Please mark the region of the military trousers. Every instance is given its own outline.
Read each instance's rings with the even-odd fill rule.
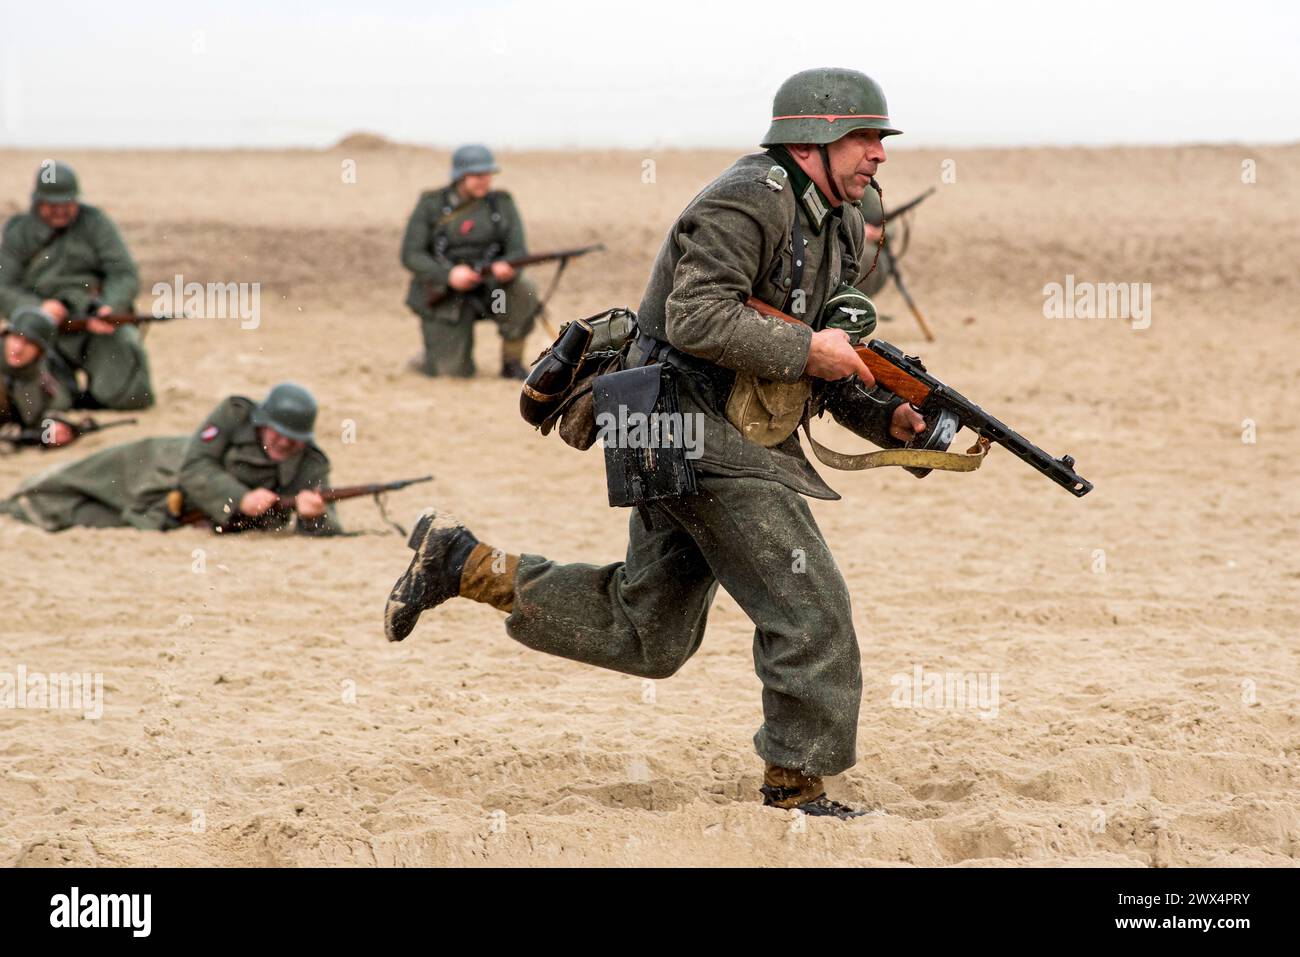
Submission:
[[[85,332],[59,335],[56,341],[57,352],[75,369],[85,370],[88,380],[87,391],[94,403],[103,408],[117,410],[134,410],[148,408],[154,403],[148,359],[138,327],[122,326],[110,335]]]
[[[803,497],[782,485],[765,479],[700,475],[697,494],[650,504],[632,513],[625,561],[608,565],[558,564],[539,555],[521,555],[515,577],[514,604],[505,626],[510,636],[532,649],[637,676],[665,679],[682,667],[701,646],[711,602],[720,583],[754,623],[753,660],[762,685],[763,722],[753,739],[757,754],[767,762],[813,775],[833,775],[853,766],[861,690],[860,660],[847,587]]]
[[[452,294],[437,304],[419,311],[424,345],[424,371],[427,375],[472,376],[476,372],[473,357],[475,320],[488,319],[496,323],[503,340],[507,342],[521,341],[531,332],[540,308],[540,301],[536,287],[522,276],[505,285],[486,287],[467,294]]]

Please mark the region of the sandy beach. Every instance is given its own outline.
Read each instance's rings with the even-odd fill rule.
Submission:
[[[1150,148],[894,151],[879,175],[890,206],[937,185],[917,214],[904,274],[939,338],[926,344],[893,288],[881,294],[879,336],[924,357],[930,371],[1054,454],[1071,453],[1096,491],[1077,500],[1000,449],[973,475],[821,472],[844,500],[811,504],[851,588],[865,683],[855,768],[832,782],[831,795],[873,810],[853,823],[796,818],[759,805],[762,768],[750,740],[762,717],[749,620],[720,591],[702,649],[674,678],[652,682],[537,654],[510,640],[497,610],[457,600],[425,618],[404,644],[384,641],[383,600],[411,554],[368,499],[339,506],[352,537],[327,539],[77,529],[52,536],[1,517],[0,671],[102,675],[102,716],[66,708],[0,708],[0,863],[11,865],[884,865],[1293,866],[1300,855],[1300,558],[1298,545],[1300,145]],[[226,394],[258,397],[285,378],[307,384],[321,401],[317,432],[339,485],[434,474],[434,482],[390,496],[389,513],[406,526],[426,504],[452,510],[484,540],[507,550],[603,564],[623,557],[629,513],[607,507],[600,449],[581,453],[531,430],[517,415],[518,384],[497,379],[499,343],[488,323],[477,329],[478,379],[426,381],[405,368],[420,343],[397,247],[418,193],[445,181],[446,152],[379,144],[320,151],[67,151],[87,199],[115,217],[138,260],[145,311],[154,283],[260,282],[260,323],[204,319],[156,326],[147,335],[159,403],[134,426],[88,437],[67,449],[0,456],[0,495],[32,473],[133,437],[189,433]],[[501,153],[500,185],[517,199],[533,249],[603,242],[608,251],[572,263],[547,313],[551,325],[620,305],[636,308],[651,261],[676,213],[739,152]],[[1070,282],[1150,284],[1145,318],[1047,318],[1044,286]],[[998,694],[976,707],[898,700],[917,674],[982,676]],[[40,150],[0,150],[0,216],[23,210]],[[866,444],[826,421],[816,434],[843,452]],[[539,326],[529,353],[549,342]]]

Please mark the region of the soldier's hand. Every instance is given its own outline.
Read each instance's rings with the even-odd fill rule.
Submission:
[[[48,428],[48,433],[49,440],[47,444],[54,447],[66,445],[74,439],[75,435],[71,427],[66,423],[56,420],[50,420]]]
[[[56,299],[47,299],[41,303],[41,309],[57,322],[63,322],[68,316],[68,309],[62,302]]]
[[[869,388],[875,388],[875,378],[850,343],[848,334],[842,329],[830,328],[813,333],[805,373],[812,376],[832,381],[855,375]]]
[[[458,291],[466,291],[480,284],[482,280],[477,271],[465,264],[460,264],[453,267],[450,272],[448,280],[450,287]]]
[[[491,265],[491,271],[495,279],[502,284],[506,284],[512,281],[516,275],[516,268],[504,260],[496,260]]]
[[[265,488],[255,488],[244,494],[240,500],[239,511],[246,516],[255,517],[261,516],[277,503],[278,495],[274,492]]]
[[[87,330],[95,334],[105,335],[114,333],[117,329],[112,323],[108,322],[101,318],[92,318],[87,320]],[[101,305],[96,312],[96,317],[102,317],[110,315],[112,311],[111,307],[107,305]]]
[[[895,408],[891,418],[890,435],[901,441],[908,441],[925,430],[926,425],[924,419],[910,403],[904,402]]]
[[[313,519],[321,517],[325,513],[326,507],[324,500],[317,490],[303,490],[297,494],[295,503],[296,511],[301,518]]]

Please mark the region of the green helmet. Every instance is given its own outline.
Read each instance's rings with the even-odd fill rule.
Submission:
[[[40,347],[43,352],[48,352],[53,344],[57,327],[55,320],[42,310],[34,306],[24,306],[17,309],[10,318],[8,332],[19,335]]]
[[[37,175],[32,198],[33,202],[63,203],[76,201],[80,192],[75,171],[65,163],[47,160],[42,163]]]
[[[500,171],[496,164],[492,153],[486,146],[479,144],[469,144],[460,147],[453,152],[451,171],[451,178],[454,183],[466,175],[485,173],[496,173]]]
[[[835,142],[854,129],[877,129],[882,137],[902,132],[891,126],[883,90],[873,79],[857,71],[839,68],[819,68],[796,73],[783,83],[774,97],[771,126],[761,143],[764,147],[779,144],[826,144]]]
[[[258,426],[269,426],[282,435],[293,440],[305,442],[314,441],[313,428],[317,413],[317,403],[311,393],[301,385],[285,382],[273,387],[263,402],[256,406],[252,414],[252,422]]]

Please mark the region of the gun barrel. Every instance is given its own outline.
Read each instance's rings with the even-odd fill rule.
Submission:
[[[589,246],[549,251],[521,256],[506,260],[510,265],[518,267],[541,263],[549,261],[573,258],[604,249],[604,244],[595,244]]]
[[[887,223],[894,218],[904,214],[918,205],[936,191],[936,187],[930,187],[926,191],[899,207],[883,214],[883,221]]]
[[[881,340],[872,340],[868,345],[869,349],[927,387],[929,391],[922,405],[923,410],[933,408],[946,408],[956,415],[962,425],[1002,447],[1077,497],[1081,497],[1093,489],[1093,485],[1074,471],[1075,460],[1068,455],[1055,458],[954,390],[927,372],[920,360],[904,354],[893,345]]]
[[[398,480],[386,483],[372,483],[323,489],[320,492],[323,500],[329,502],[399,490],[414,484],[431,481],[432,475],[414,479],[404,480]]]

